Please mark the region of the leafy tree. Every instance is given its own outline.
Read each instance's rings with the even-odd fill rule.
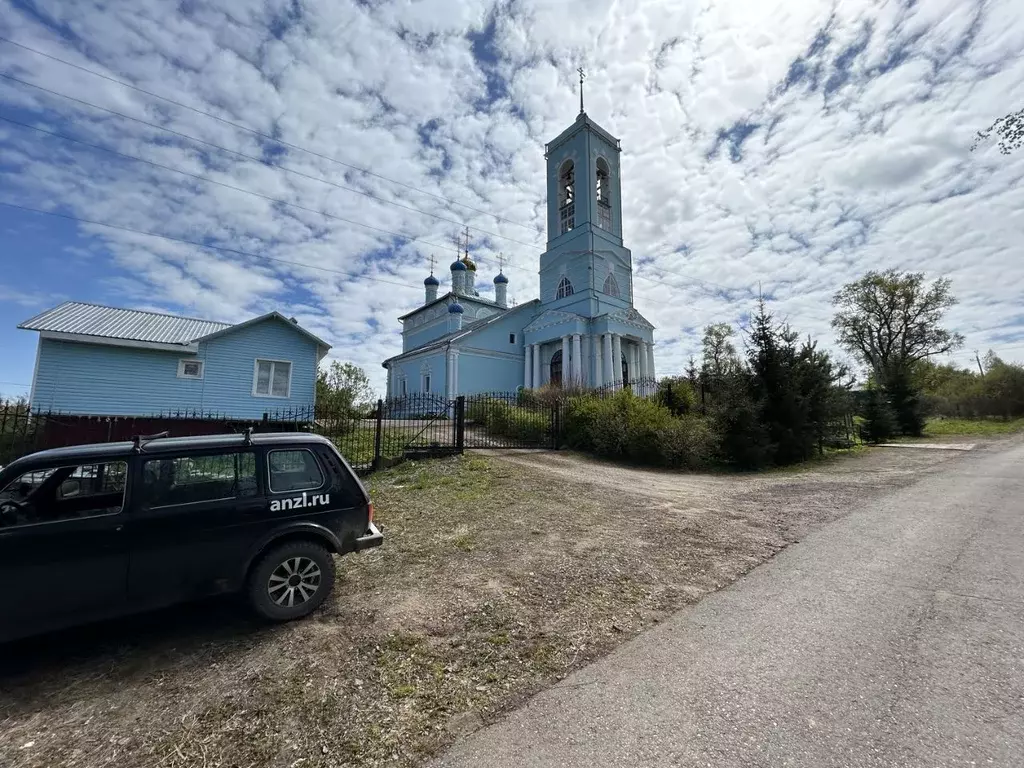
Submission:
[[[726,323],[718,323],[706,326],[704,330],[703,343],[703,359],[702,372],[714,382],[737,369],[740,362],[735,348],[730,339],[736,334],[732,326]]]
[[[979,145],[981,141],[987,140],[994,132],[999,138],[998,146],[1002,154],[1007,155],[1024,145],[1024,108],[1017,112],[1008,114],[995,120],[987,129],[978,132],[970,149],[974,151]]]
[[[919,434],[923,423],[913,381],[913,369],[917,362],[958,349],[964,341],[961,335],[941,327],[944,313],[957,302],[950,290],[950,280],[940,279],[928,286],[922,273],[882,272],[869,272],[861,279],[845,286],[836,294],[833,301],[838,310],[832,321],[841,345],[865,364],[891,401],[903,430],[911,434]]]
[[[351,363],[345,362],[333,361],[328,368],[319,370],[316,385],[316,397],[318,406],[333,415],[340,416],[353,416],[368,411],[373,398],[373,391],[367,375],[363,369]]]

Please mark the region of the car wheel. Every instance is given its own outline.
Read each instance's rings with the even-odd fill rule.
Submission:
[[[331,553],[321,545],[306,540],[286,543],[273,548],[263,555],[250,572],[248,587],[248,597],[251,607],[263,618],[274,621],[286,621],[306,616],[322,604],[333,589],[335,577],[335,564]]]

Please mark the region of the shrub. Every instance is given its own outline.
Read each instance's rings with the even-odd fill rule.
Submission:
[[[691,382],[686,377],[668,377],[658,382],[657,399],[663,405],[675,416],[679,416],[695,411],[699,399]]]
[[[565,412],[565,433],[568,446],[606,458],[621,459],[653,466],[698,468],[705,465],[713,454],[711,433],[705,420],[695,416],[674,417],[669,409],[655,401],[637,397],[627,390],[623,390],[610,397],[582,395],[570,399]]]

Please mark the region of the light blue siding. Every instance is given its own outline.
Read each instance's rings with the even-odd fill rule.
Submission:
[[[319,346],[287,323],[273,318],[201,343],[197,355],[164,351],[41,339],[32,407],[36,410],[89,415],[153,415],[183,410],[208,412],[241,419],[260,419],[264,413],[313,406]],[[252,395],[255,359],[285,360],[292,363],[291,389],[289,398],[258,397]],[[204,360],[204,379],[198,380],[177,378],[179,359]]]

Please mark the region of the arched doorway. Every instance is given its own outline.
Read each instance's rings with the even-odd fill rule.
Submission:
[[[563,357],[562,350],[557,350],[552,356],[549,369],[549,383],[554,386],[561,386],[562,380]]]

